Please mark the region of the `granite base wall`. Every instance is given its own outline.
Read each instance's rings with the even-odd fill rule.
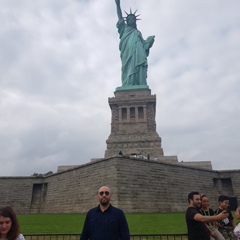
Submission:
[[[196,191],[207,194],[210,200],[212,208],[217,208],[217,199],[220,194],[226,194],[239,199],[240,195],[240,170],[224,171],[217,171],[200,169],[168,163],[164,163],[151,160],[130,159],[122,157],[115,157],[113,158],[100,160],[95,162],[91,162],[63,172],[53,174],[49,176],[40,178],[28,177],[0,177],[0,205],[10,205],[19,213],[83,213],[88,211],[92,207],[97,205],[96,192],[99,187],[103,185],[109,186],[113,193],[112,204],[123,209],[126,212],[184,212],[188,205],[187,194],[191,191]],[[229,187],[225,187],[225,178],[232,185]]]
[[[43,182],[43,178],[29,177],[0,177],[0,206],[10,206],[14,208],[18,213],[31,213],[32,198],[33,186],[34,184],[38,184]]]

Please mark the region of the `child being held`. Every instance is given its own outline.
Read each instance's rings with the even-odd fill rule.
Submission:
[[[233,219],[234,219],[229,208],[229,197],[224,195],[220,195],[218,199],[219,206],[218,209],[215,210],[215,214],[219,214],[221,212],[225,210],[229,213],[228,217],[220,221],[218,221],[216,225],[217,225],[218,229],[221,233],[225,239],[231,238],[229,239],[233,240],[237,240],[237,239],[233,231],[235,227],[235,225]]]

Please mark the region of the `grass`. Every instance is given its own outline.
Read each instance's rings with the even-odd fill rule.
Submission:
[[[187,232],[185,220],[185,213],[153,213],[149,214],[126,214],[126,216],[129,226],[131,235],[132,234],[184,234]]]
[[[81,233],[86,214],[31,214],[27,215],[18,215],[18,218],[22,234],[42,234],[55,233],[59,234],[66,233],[74,233],[78,234]],[[184,234],[187,232],[186,228],[185,217],[185,213],[153,213],[149,214],[136,213],[132,214],[125,214],[129,225],[130,234]]]
[[[19,225],[20,223],[20,228],[22,233],[32,234],[39,233],[80,233],[80,230],[83,225],[85,218],[85,214],[32,214],[26,215],[18,215]]]

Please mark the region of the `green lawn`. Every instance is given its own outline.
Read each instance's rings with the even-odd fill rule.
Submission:
[[[126,214],[126,218],[127,218],[131,234],[183,234],[187,233],[186,225],[185,220],[185,213],[154,213],[150,214]]]
[[[50,233],[81,233],[81,232],[85,218],[85,214],[31,214],[27,215],[18,215],[19,222],[21,231],[23,234]],[[137,213],[135,214],[125,214],[129,225],[130,230],[130,234],[186,234],[185,213],[155,213],[147,214]]]

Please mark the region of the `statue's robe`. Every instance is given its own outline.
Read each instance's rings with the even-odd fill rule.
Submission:
[[[117,26],[120,37],[119,49],[121,53],[122,69],[122,86],[147,85],[146,79],[147,77],[147,69],[148,65],[147,61],[147,57],[149,53],[149,49],[147,49],[147,42],[143,38],[141,32],[134,28],[127,26],[123,19],[118,21]]]

